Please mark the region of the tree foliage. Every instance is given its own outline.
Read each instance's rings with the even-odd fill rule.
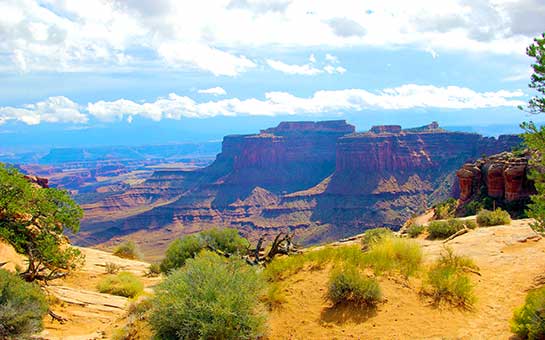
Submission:
[[[49,309],[45,298],[41,290],[37,285],[25,282],[19,277],[4,270],[0,269],[0,339],[18,339],[25,338],[42,329],[42,319]]]
[[[531,164],[533,165],[533,169],[530,174],[530,178],[534,180],[537,194],[532,196],[532,202],[529,206],[528,215],[536,220],[534,228],[541,232],[545,232],[545,132],[545,126],[538,126],[532,122],[523,122],[520,127],[526,132],[522,135],[526,144],[532,152]],[[545,32],[541,37],[534,39],[534,43],[529,46],[526,51],[528,56],[534,59],[532,66],[533,71],[529,86],[537,92],[529,101],[526,110],[534,114],[545,113]]]
[[[82,210],[70,197],[65,191],[47,188],[41,188],[30,182],[16,169],[0,164],[0,237],[4,239],[14,247],[16,251],[27,256],[29,265],[23,276],[30,282],[46,274],[49,278],[61,269],[72,269],[82,261],[82,256],[78,250],[69,246],[64,231],[68,230],[74,233],[79,231],[79,222],[83,214]]]

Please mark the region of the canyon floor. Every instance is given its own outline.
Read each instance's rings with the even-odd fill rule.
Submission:
[[[480,275],[472,274],[477,301],[471,311],[446,305],[437,306],[421,293],[423,273],[407,281],[395,276],[386,276],[379,279],[383,292],[384,299],[375,310],[358,309],[348,306],[333,307],[325,298],[330,268],[318,270],[305,269],[285,280],[283,284],[286,303],[269,313],[269,339],[415,339],[514,339],[509,326],[514,309],[522,304],[528,291],[545,283],[545,241],[532,231],[529,226],[530,220],[514,220],[510,225],[480,228],[447,242],[457,254],[470,256],[480,268]],[[44,331],[38,336],[44,339],[91,339],[110,338],[115,330],[125,323],[128,305],[128,299],[96,292],[96,284],[105,273],[104,265],[108,262],[115,263],[139,276],[149,292],[161,278],[145,278],[148,263],[122,259],[100,250],[81,248],[87,259],[85,266],[79,271],[62,280],[51,281],[46,289],[59,299],[51,309],[69,320],[63,325],[46,317]],[[438,257],[444,246],[443,241],[432,241],[421,238],[416,240],[422,245],[426,265]],[[0,247],[0,255],[13,263],[18,259],[4,247]],[[332,244],[338,246],[360,242],[357,238],[351,241]]]

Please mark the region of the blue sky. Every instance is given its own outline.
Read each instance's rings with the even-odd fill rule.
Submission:
[[[446,0],[387,1],[215,0],[197,2],[126,0],[45,0],[2,0],[0,4],[0,112],[0,151],[53,146],[162,143],[217,139],[228,133],[250,133],[285,120],[347,119],[361,130],[375,124],[420,125],[435,120],[446,126],[516,125],[524,120],[542,121],[542,116],[529,117],[515,107],[527,101],[532,92],[527,88],[531,61],[523,52],[533,38],[544,31],[545,3],[540,0]]]

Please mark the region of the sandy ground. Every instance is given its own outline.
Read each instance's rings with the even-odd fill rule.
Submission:
[[[535,279],[545,273],[545,241],[539,238],[528,226],[530,220],[518,220],[507,226],[481,228],[448,242],[456,253],[471,256],[480,268],[481,276],[471,275],[478,299],[473,310],[463,310],[447,306],[436,307],[426,298],[420,294],[421,278],[410,279],[407,286],[402,280],[382,277],[380,282],[385,300],[375,310],[357,309],[346,306],[332,307],[325,297],[330,270],[303,271],[286,280],[284,287],[287,303],[270,314],[270,339],[484,339],[508,339],[513,336],[508,326],[514,309],[523,303],[527,290],[535,287]],[[430,261],[439,254],[443,246],[441,241],[419,240],[422,244],[426,259]]]
[[[99,293],[96,288],[97,284],[106,273],[104,265],[109,262],[121,266],[121,270],[132,272],[140,278],[148,291],[159,282],[161,278],[149,278],[145,277],[149,264],[145,262],[122,259],[102,251],[86,248],[78,248],[85,254],[86,260],[85,265],[78,271],[63,279],[51,281],[45,289],[56,297],[56,303],[51,305],[51,309],[56,313],[68,319],[67,323],[61,324],[46,316],[44,324],[44,330],[39,336],[45,339],[59,339],[82,340],[110,338],[114,329],[123,325],[127,310],[128,298]]]

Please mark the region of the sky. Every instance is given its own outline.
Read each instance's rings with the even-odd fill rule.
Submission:
[[[525,55],[525,49],[545,28],[545,0],[335,0],[214,0],[192,1],[160,0],[0,0],[0,152],[40,147],[151,144],[214,140],[231,133],[251,133],[286,120],[346,119],[361,131],[377,124],[400,124],[409,128],[435,121],[444,126],[516,126],[526,120],[542,121],[545,117],[530,116],[516,107],[525,104],[533,94],[528,87],[531,59]]]

